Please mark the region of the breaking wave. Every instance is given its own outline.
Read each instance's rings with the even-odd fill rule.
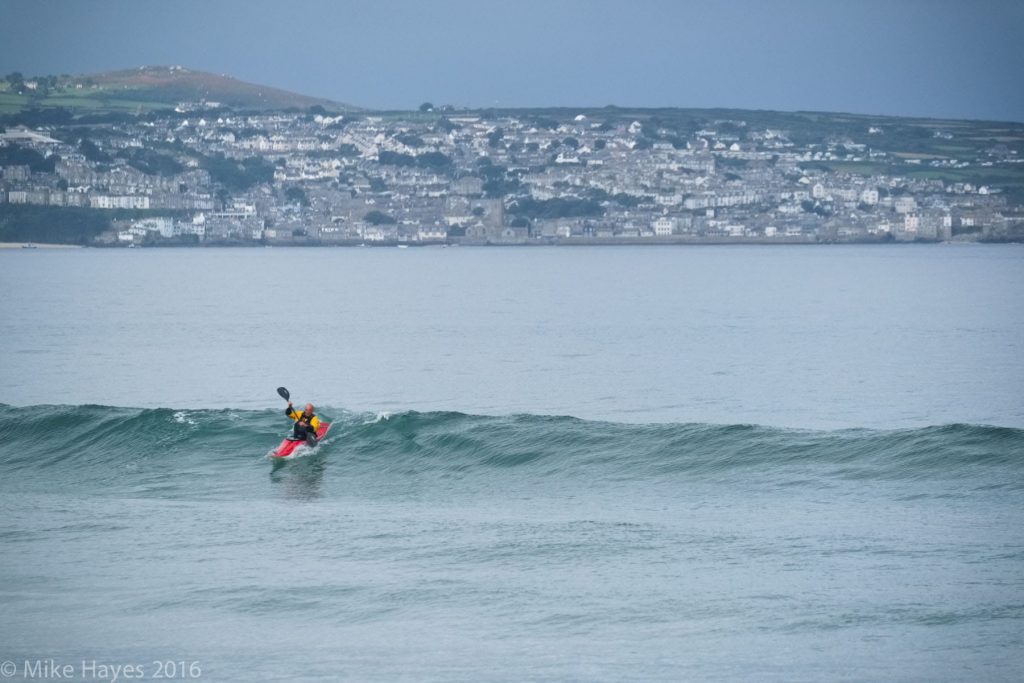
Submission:
[[[398,477],[430,473],[493,476],[505,471],[548,477],[584,477],[587,481],[683,477],[772,477],[778,474],[878,479],[947,478],[1004,467],[1013,475],[1006,484],[1019,486],[1024,456],[1024,430],[1003,427],[954,424],[915,429],[818,431],[785,429],[751,425],[671,424],[640,425],[590,421],[560,416],[520,415],[496,417],[447,412],[409,412],[373,415],[325,409],[324,415],[335,415],[333,430],[317,453],[353,474],[365,469],[378,475]],[[280,411],[137,409],[91,405],[15,407],[0,405],[0,470],[8,475],[60,476],[103,472],[103,478],[115,484],[139,475],[164,476],[174,473],[208,474],[261,460],[289,429]]]

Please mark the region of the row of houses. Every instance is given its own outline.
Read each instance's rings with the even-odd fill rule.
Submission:
[[[128,194],[111,194],[86,188],[63,189],[35,186],[30,186],[25,189],[6,189],[0,186],[0,203],[25,204],[58,207],[76,207],[96,209],[127,209],[138,210],[161,209],[180,211],[207,211],[215,209],[215,200],[211,195],[203,193],[194,194],[172,193]]]
[[[16,143],[59,156],[51,173],[33,173],[29,166],[3,167],[0,202],[187,213],[180,230],[130,226],[132,238],[145,236],[275,240],[320,239],[383,241],[414,239],[486,239],[490,241],[582,237],[666,238],[698,236],[775,238],[820,235],[830,239],[872,234],[938,240],[959,230],[998,224],[1005,200],[989,188],[965,183],[945,186],[941,181],[835,173],[807,163],[840,158],[854,161],[878,158],[871,146],[843,138],[800,147],[782,130],[748,130],[744,121],[715,121],[683,138],[638,121],[609,123],[578,116],[552,124],[525,117],[470,115],[408,120],[370,116],[340,117],[287,114],[232,116],[190,108],[197,116],[129,122],[108,128],[93,142],[114,157],[150,148],[174,156],[180,174],[145,173],[116,157],[112,163],[96,163],[55,137],[15,133]],[[195,159],[219,155],[228,166],[254,154],[273,164],[273,180],[240,190],[217,184]],[[552,203],[555,209],[520,213],[521,200]],[[579,215],[559,216],[558,202],[587,206]],[[238,201],[253,210],[235,211]]]

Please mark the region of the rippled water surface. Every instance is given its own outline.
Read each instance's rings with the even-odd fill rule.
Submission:
[[[168,407],[254,408],[278,405],[272,388],[284,383],[305,400],[357,410],[451,410],[477,414],[534,413],[628,422],[705,422],[800,427],[912,427],[961,422],[1024,427],[1024,248],[1019,245],[898,245],[894,246],[630,248],[411,249],[7,250],[0,254],[0,359],[0,400],[14,404],[62,403]]]
[[[897,246],[876,248],[139,250],[0,253],[0,526],[0,661],[31,662],[137,664],[152,678],[157,661],[198,662],[202,680],[1020,680],[1024,672],[1024,314],[1024,250],[1017,247]],[[288,428],[273,387],[283,384],[335,422],[327,441],[290,462],[265,458]]]

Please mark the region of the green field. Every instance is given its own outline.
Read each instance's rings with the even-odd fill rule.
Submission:
[[[66,91],[43,97],[23,95],[7,92],[0,92],[0,114],[15,114],[26,109],[39,108],[55,108],[60,107],[75,111],[91,112],[151,110],[172,108],[172,105],[154,101],[127,99],[112,97],[104,91],[82,91],[80,95],[77,91]]]
[[[0,114],[17,113],[26,109],[44,109],[50,107],[61,107],[80,113],[100,113],[173,108],[178,103],[204,100],[221,103],[234,108],[265,110],[277,110],[289,108],[306,109],[318,105],[330,111],[351,111],[353,107],[324,99],[307,96],[272,87],[245,82],[228,76],[175,67],[150,66],[88,75],[38,77],[37,89],[31,90],[8,77],[0,82]]]

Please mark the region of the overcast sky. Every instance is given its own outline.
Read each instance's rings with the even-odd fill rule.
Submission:
[[[0,72],[33,75],[94,72],[146,65],[181,65],[366,107],[413,109],[424,101],[461,106],[676,106],[812,110],[1024,121],[1024,0],[588,0],[363,0],[223,0],[168,2],[108,0],[0,0]]]

